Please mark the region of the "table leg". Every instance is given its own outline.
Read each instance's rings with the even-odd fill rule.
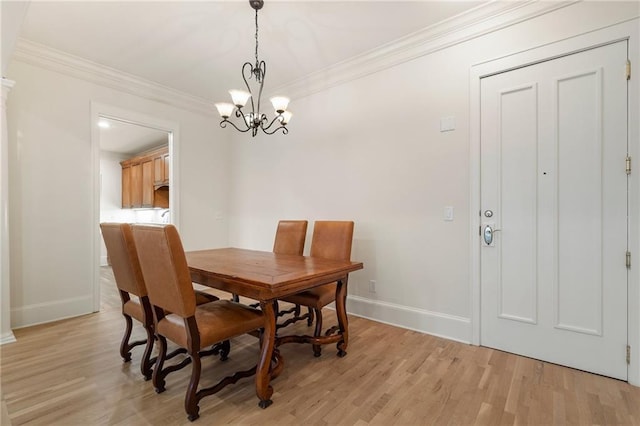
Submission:
[[[270,370],[276,335],[276,321],[274,303],[271,301],[267,302],[260,302],[261,309],[265,316],[265,325],[262,340],[261,354],[256,375],[256,393],[259,399],[259,407],[266,408],[273,403],[270,397],[273,395],[273,388],[269,385],[271,377]]]
[[[336,310],[338,325],[342,339],[337,343],[338,355],[340,357],[345,357],[348,343],[348,319],[346,311],[346,304],[347,288],[348,276],[337,282],[336,295]]]

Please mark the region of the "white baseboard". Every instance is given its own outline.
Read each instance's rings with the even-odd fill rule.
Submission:
[[[349,295],[347,301],[347,310],[349,314],[400,327],[440,337],[464,343],[471,343],[471,319],[409,307],[386,302],[377,301],[357,296]]]
[[[109,266],[108,261],[108,257],[106,255],[102,256],[101,254],[100,259],[100,266]]]
[[[7,343],[11,343],[16,341],[16,339],[12,331],[10,331],[0,336],[0,345],[6,344]]]
[[[87,295],[78,297],[18,307],[11,310],[11,323],[14,329],[35,325],[68,318],[86,314],[93,312],[93,295]]]

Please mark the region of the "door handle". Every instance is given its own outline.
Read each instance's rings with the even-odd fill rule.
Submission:
[[[493,246],[494,234],[496,232],[502,231],[500,229],[496,229],[492,228],[493,224],[487,224],[484,229],[483,233],[483,237],[484,241],[487,246]]]

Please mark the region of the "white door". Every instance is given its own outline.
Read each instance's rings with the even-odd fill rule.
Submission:
[[[627,58],[627,41],[615,43],[483,78],[481,82],[481,311],[481,345],[621,379],[627,380],[626,346],[627,342],[627,271],[625,260],[627,245],[627,175],[624,168],[627,151],[627,81],[624,71]]]

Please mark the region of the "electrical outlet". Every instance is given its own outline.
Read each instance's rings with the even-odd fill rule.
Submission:
[[[370,280],[369,285],[369,292],[372,293],[376,293],[376,281],[374,280]]]

